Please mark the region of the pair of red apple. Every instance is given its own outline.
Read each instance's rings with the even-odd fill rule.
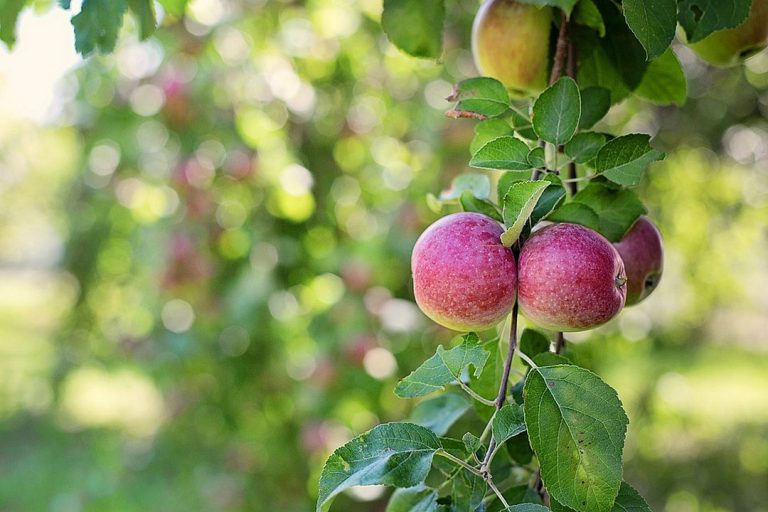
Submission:
[[[433,223],[417,240],[412,255],[412,269],[416,302],[425,314],[440,325],[459,331],[478,331],[495,326],[509,314],[516,300],[523,314],[531,321],[544,328],[561,331],[579,331],[594,328],[613,318],[624,306],[638,303],[650,294],[658,283],[663,264],[663,249],[659,231],[647,217],[641,217],[618,243],[612,244],[600,234],[583,226],[565,223],[549,225],[534,232],[523,246],[517,262],[511,249],[503,246],[500,239],[503,229],[495,220],[477,213],[455,213]]]
[[[536,95],[546,87],[550,40],[550,30],[552,22],[552,8],[538,6],[513,0],[487,0],[479,10],[475,18],[472,31],[472,49],[475,63],[481,74],[498,79],[515,95]],[[750,13],[745,21],[737,27],[716,32],[698,42],[688,45],[703,59],[717,66],[729,66],[734,65],[765,48],[768,43],[768,0],[753,0]]]

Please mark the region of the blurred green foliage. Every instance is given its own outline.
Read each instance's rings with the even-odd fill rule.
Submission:
[[[378,423],[406,417],[415,403],[395,398],[393,384],[452,336],[424,319],[413,304],[409,281],[410,248],[423,228],[436,217],[423,200],[466,169],[474,122],[444,120],[451,84],[475,74],[468,48],[473,5],[449,1],[445,56],[440,64],[409,58],[391,47],[379,28],[380,3],[374,0],[191,1],[182,20],[166,16],[156,36],[143,44],[124,34],[114,55],[89,59],[65,81],[74,98],[64,98],[57,122],[45,126],[4,118],[0,128],[0,382],[0,511],[278,510],[287,512],[313,510],[320,465],[337,445]],[[756,56],[744,70],[709,70],[678,48],[690,80],[691,99],[684,108],[655,109],[638,102],[625,102],[610,113],[605,129],[656,132],[669,159],[653,168],[641,192],[666,238],[666,275],[654,297],[589,336],[573,335],[572,351],[616,387],[630,415],[626,476],[658,511],[768,511],[768,250],[767,55]],[[380,488],[366,488],[335,500],[334,511],[382,510]]]

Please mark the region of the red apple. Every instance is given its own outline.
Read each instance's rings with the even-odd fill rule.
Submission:
[[[642,215],[624,236],[620,242],[614,244],[624,263],[627,276],[627,293],[626,306],[633,305],[642,301],[655,289],[659,282],[663,271],[663,245],[660,233],[656,226],[646,217]]]
[[[456,213],[442,218],[427,228],[417,241],[412,254],[412,267],[415,299],[420,308],[429,318],[446,327],[462,332],[483,330],[494,326],[506,317],[514,306],[516,290],[516,265],[514,255],[510,249],[503,246],[500,240],[503,229],[495,220],[477,213]]]
[[[557,331],[579,331],[594,328],[612,319],[624,306],[626,294],[626,276],[623,263],[618,253],[609,241],[595,231],[579,225],[563,223],[547,226],[534,233],[523,245],[519,260],[519,284],[518,299],[521,310],[528,319],[542,327]]]

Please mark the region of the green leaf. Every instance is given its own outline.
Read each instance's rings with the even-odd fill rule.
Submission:
[[[750,13],[751,0],[678,0],[678,20],[685,31],[689,43],[694,43],[706,37],[716,31],[728,28],[733,28],[741,24]]]
[[[645,134],[629,134],[611,140],[600,149],[596,159],[596,170],[610,180],[623,186],[633,186],[639,183],[641,175],[650,163],[664,158],[665,154],[650,147],[650,136]]]
[[[509,248],[516,242],[539,199],[545,190],[550,184],[546,181],[522,181],[513,184],[504,197],[503,204],[503,218],[507,229],[501,236],[502,244]]]
[[[598,38],[596,34],[588,30],[579,30],[581,27],[575,26],[573,31],[576,38],[579,42],[579,49],[577,53],[577,80],[581,86],[587,88],[595,86],[604,88],[610,91],[611,104],[618,103],[627,96],[630,92],[606,48],[608,44]]]
[[[71,18],[71,22],[75,30],[75,48],[81,55],[86,56],[95,51],[106,53],[113,52],[126,9],[126,4],[124,0],[83,0],[80,13]]]
[[[490,193],[490,181],[487,175],[476,173],[466,173],[458,176],[452,180],[451,185],[448,189],[441,192],[439,199],[443,201],[447,201],[460,198],[464,192],[469,192],[475,197],[484,199],[489,197]]]
[[[390,498],[385,512],[435,512],[437,509],[437,491],[421,485],[415,487],[403,489],[396,489]]]
[[[468,411],[471,406],[471,401],[463,394],[451,392],[447,392],[436,397],[425,400],[416,405],[410,415],[410,421],[414,423],[427,428],[439,435],[444,435],[456,421]]]
[[[528,152],[527,160],[531,167],[536,168],[546,168],[546,160],[544,148],[537,146]]]
[[[510,506],[511,507],[507,508],[507,512],[549,512],[549,509],[542,505],[527,503]]]
[[[474,453],[478,451],[482,446],[482,442],[478,437],[471,433],[467,431],[462,437],[462,441],[468,453]]]
[[[0,0],[0,39],[11,49],[15,43],[16,37],[16,24],[20,13],[25,6],[26,0]]]
[[[567,221],[587,226],[599,232],[612,242],[618,242],[637,219],[647,211],[635,193],[630,189],[610,187],[605,184],[597,182],[591,182],[588,186],[579,191],[574,197],[570,204],[581,204],[581,209],[585,206],[597,216],[597,225],[595,226],[590,214],[585,214],[583,210],[578,214],[590,217],[585,219],[573,218]],[[569,212],[572,216],[575,212]],[[554,220],[550,215],[550,220]]]
[[[462,207],[463,211],[480,213],[500,222],[502,222],[503,218],[494,204],[486,199],[476,198],[471,191],[465,191],[459,199]]]
[[[492,78],[484,77],[478,77],[461,81],[455,86],[454,90],[447,100],[458,102],[453,111],[448,113],[450,115],[463,112],[476,114],[486,117],[496,117],[506,112],[509,105],[509,97],[506,87],[500,82]]]
[[[452,481],[452,489],[451,493],[452,503],[451,512],[473,512],[481,505],[483,498],[488,490],[487,484],[483,478],[472,473],[463,468]]]
[[[524,390],[524,411],[530,442],[540,462],[542,479],[552,497],[564,505],[581,510],[596,512],[610,512],[620,487],[622,472],[622,455],[628,420],[615,391],[592,372],[575,366],[560,365],[531,369],[528,375]]]
[[[504,356],[499,348],[499,339],[493,339],[482,344],[484,350],[490,354],[482,372],[479,376],[470,376],[470,386],[475,392],[484,397],[491,400],[495,398],[497,394],[500,380],[503,374],[503,370]],[[485,422],[489,421],[494,411],[481,403],[473,400],[473,404],[475,411],[480,417]]]
[[[528,221],[528,226],[532,228],[534,226],[548,215],[561,204],[565,197],[565,190],[559,177],[553,174],[547,173],[542,181],[549,181],[550,183],[544,190],[541,196],[538,200],[535,207],[532,212]]]
[[[564,149],[566,154],[577,163],[585,163],[594,159],[598,154],[601,148],[605,145],[606,137],[604,134],[592,132],[582,132],[577,134],[565,145]]]
[[[581,90],[581,117],[579,123],[579,129],[589,129],[595,124],[603,118],[610,108],[611,102],[611,91],[603,87],[596,86],[592,86]]]
[[[602,13],[606,26],[606,37],[600,40],[602,44],[626,86],[630,90],[634,90],[640,83],[648,65],[645,50],[627,24],[620,7],[609,0],[595,0]],[[582,86],[591,85],[580,82]]]
[[[581,99],[578,86],[574,80],[568,77],[562,77],[542,93],[535,102],[533,108],[533,127],[539,137],[548,142],[558,145],[566,143],[574,134],[578,126],[581,113]]]
[[[577,24],[591,28],[598,32],[600,37],[604,37],[606,33],[605,23],[599,10],[593,1],[594,0],[581,0],[576,6],[573,17],[573,21]]]
[[[437,436],[431,431],[423,427],[409,423],[387,423],[375,427],[371,430],[353,439],[333,452],[327,461],[321,473],[316,511],[327,510],[333,498],[341,492],[353,486],[382,484],[400,487],[412,487],[423,483],[429,472],[434,454],[441,446]]]
[[[675,104],[682,107],[687,98],[687,80],[681,65],[674,52],[670,49],[650,63],[647,71],[641,83],[635,91],[637,95],[655,104],[662,105]]]
[[[462,337],[462,342],[459,346],[446,351],[441,345],[437,347],[436,353],[413,372],[398,383],[395,388],[395,394],[402,398],[411,398],[425,395],[435,391],[444,389],[444,386],[459,379],[462,371],[470,365],[474,366],[476,376],[480,375],[490,353],[483,349],[476,334],[470,333]]]
[[[519,350],[531,358],[541,353],[548,352],[550,348],[550,340],[542,333],[533,329],[527,328],[521,333]],[[523,362],[527,367],[528,365],[524,360]]]
[[[521,140],[511,136],[504,136],[492,140],[479,149],[474,155],[470,161],[470,166],[478,168],[505,170],[527,170],[532,168],[528,162],[527,157],[530,150],[526,144]]]
[[[495,118],[479,122],[474,129],[475,135],[470,145],[470,153],[474,154],[483,146],[492,140],[502,136],[511,136],[513,132],[512,127],[505,121],[501,119]]]
[[[163,8],[166,13],[176,18],[179,18],[183,16],[188,0],[157,0]]]
[[[532,488],[527,485],[516,485],[502,492],[508,504],[512,505],[530,503],[540,505],[542,504],[541,500],[537,492]],[[487,512],[502,512],[506,510],[497,499],[494,499],[487,508]],[[513,439],[519,439],[524,436],[524,434]]]
[[[560,355],[556,354],[552,352],[545,352],[535,355],[533,359],[537,366],[551,366],[556,365],[571,364],[571,362],[566,358]]]
[[[439,58],[442,52],[442,32],[445,15],[444,0],[384,0],[381,23],[384,31],[391,42],[401,50],[415,57],[430,58],[435,59]]]
[[[508,440],[505,444],[508,453],[514,461],[520,464],[529,464],[533,458],[533,452],[531,448],[527,433],[523,433],[518,436],[516,436]]]
[[[515,111],[511,111],[511,119],[515,132],[520,136],[528,140],[539,140],[532,126],[531,119],[526,117]]]
[[[624,16],[628,25],[645,49],[648,60],[654,59],[666,51],[674,37],[677,24],[677,0],[623,0],[623,6]]]
[[[140,30],[140,39],[143,40],[151,36],[155,31],[157,24],[155,9],[153,0],[127,0],[128,6],[138,19]]]
[[[70,9],[71,5],[71,0],[58,0],[58,2],[61,8],[66,10]]]
[[[524,415],[522,405],[506,405],[497,411],[492,424],[492,428],[493,436],[497,444],[501,444],[513,437],[518,435],[526,430]]]
[[[550,6],[559,8],[563,10],[569,16],[574,6],[579,0],[517,0],[521,3],[539,6]]]
[[[652,512],[647,503],[637,491],[625,482],[622,482],[618,495],[610,512]],[[551,505],[553,512],[574,512],[574,509],[565,506],[553,499]]]
[[[564,222],[582,225],[596,231],[600,228],[600,219],[596,211],[586,204],[572,201],[564,204],[549,215],[546,219],[555,222]]]
[[[510,187],[515,183],[523,181],[529,181],[531,177],[531,173],[527,171],[510,171],[502,174],[498,181],[497,188],[498,199],[499,203],[502,203],[504,197],[509,190]]]

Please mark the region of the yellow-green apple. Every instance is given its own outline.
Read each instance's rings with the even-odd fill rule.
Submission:
[[[663,269],[663,245],[659,229],[645,216],[641,216],[619,242],[614,244],[623,261],[627,276],[627,292],[626,305],[630,306],[638,303],[645,299],[657,286],[661,277]]]
[[[475,64],[481,74],[495,78],[503,83],[514,96],[536,95],[546,87],[549,56],[549,41],[552,12],[550,7],[540,7],[524,4],[514,0],[487,0],[480,8],[474,20],[472,31],[472,48]]]
[[[415,244],[411,261],[415,299],[422,311],[435,322],[451,329],[463,332],[483,330],[494,326],[506,317],[514,305],[516,294],[516,264],[513,252],[499,241],[504,229],[494,220],[481,214],[464,212],[448,215],[435,222],[424,231]]]
[[[518,278],[518,298],[520,309],[527,318],[542,327],[558,331],[579,331],[594,328],[612,319],[624,306],[627,291],[625,269],[619,254],[610,242],[597,232],[580,225],[563,223],[547,226],[533,233],[523,246],[519,257]]]
[[[734,28],[721,30],[713,33],[700,41],[688,45],[700,58],[716,66],[733,66],[761,51],[768,45],[768,0],[753,0],[748,17],[742,24]]]

